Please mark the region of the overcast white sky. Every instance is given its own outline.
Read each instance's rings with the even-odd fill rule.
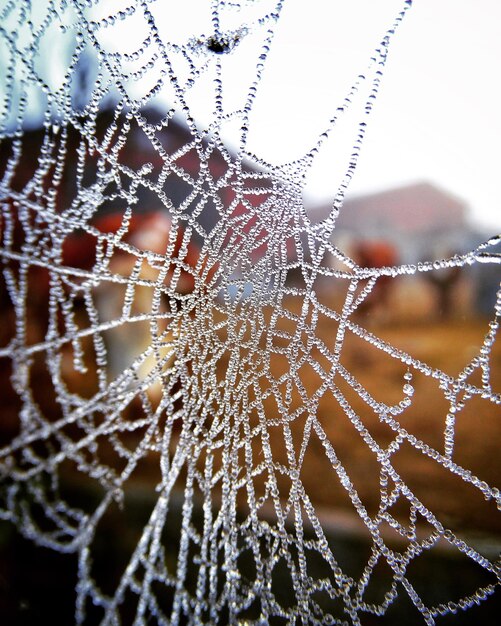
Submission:
[[[361,194],[423,180],[432,182],[467,202],[471,208],[473,222],[487,227],[491,234],[501,231],[501,117],[499,113],[501,98],[501,0],[414,0],[413,5],[393,40],[381,90],[372,115],[358,166],[350,188],[350,194]],[[278,164],[301,156],[312,146],[357,75],[365,70],[372,52],[403,4],[402,0],[286,0],[266,69],[251,118],[249,148],[270,162]],[[186,42],[187,38],[210,33],[210,2],[206,0],[187,0],[175,4],[159,2],[153,5],[161,35],[171,41]],[[343,141],[344,123],[348,133],[348,151],[352,141],[354,123],[346,120],[332,138],[332,151],[320,156],[309,177],[306,199],[311,203],[326,201],[335,193],[337,177],[336,166],[345,171],[346,145]],[[229,100],[255,69],[255,57],[245,60],[245,47],[242,42],[233,55],[225,55],[225,63],[234,64],[234,76],[224,84],[224,96]],[[203,116],[206,103],[202,90],[198,104],[193,107],[194,114]],[[113,36],[114,45],[123,45],[124,39]]]
[[[351,185],[351,193],[361,194],[417,180],[431,181],[463,199],[470,205],[474,221],[501,232],[501,71],[501,2],[497,0],[416,0],[393,40],[381,90],[372,115],[357,170]],[[284,104],[274,109],[278,115],[269,117],[265,106],[256,106],[254,121],[260,135],[254,142],[272,161],[281,159],[311,145],[311,136],[318,132],[356,74],[364,68],[367,51],[377,43],[400,3],[386,0],[356,0],[349,2],[317,2],[291,2],[286,6],[275,44],[285,50],[280,62],[271,55],[269,73],[264,79],[263,89],[269,89],[270,99]],[[330,172],[333,164],[326,159],[312,174],[308,190],[317,199],[331,197]],[[305,114],[299,126],[299,101]]]

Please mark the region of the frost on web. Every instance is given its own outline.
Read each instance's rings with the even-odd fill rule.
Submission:
[[[400,278],[471,266],[497,267],[496,238],[465,254],[413,265],[366,267],[333,243],[334,226],[356,163],[393,34],[411,4],[406,1],[369,63],[305,157],[277,168],[246,150],[250,115],[282,8],[282,2],[213,2],[209,30],[181,41],[165,38],[157,12],[159,3],[148,0],[114,3],[87,0],[7,1],[1,3],[0,26],[1,89],[0,278],[1,466],[1,515],[33,541],[61,552],[78,554],[77,623],[242,624],[364,624],[404,601],[428,625],[487,600],[500,580],[494,540],[485,542],[479,532],[494,537],[501,497],[494,484],[497,443],[490,438],[472,448],[464,438],[466,421],[478,420],[478,439],[499,405],[499,354],[494,343],[500,315],[500,295],[478,343],[465,336],[470,351],[447,345],[464,360],[454,373],[424,359],[412,338],[373,329],[361,312],[379,286]],[[329,216],[313,223],[302,202],[303,181],[317,154],[347,110],[361,106],[351,152]],[[255,50],[254,74],[239,105],[225,103],[226,68],[245,49]],[[473,584],[435,582],[434,554],[449,554],[452,571],[460,561],[476,572]],[[366,548],[351,560],[336,542],[347,512]],[[191,113],[191,98],[200,88],[213,105],[211,122],[202,127]],[[111,531],[121,547],[111,576],[105,542]],[[475,474],[478,454],[493,456],[490,476]],[[432,397],[434,412],[425,416],[421,405]]]

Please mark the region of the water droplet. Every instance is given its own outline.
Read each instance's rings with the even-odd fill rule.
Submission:
[[[406,383],[403,388],[403,392],[408,396],[412,396],[414,393],[414,387],[411,385],[407,383]]]

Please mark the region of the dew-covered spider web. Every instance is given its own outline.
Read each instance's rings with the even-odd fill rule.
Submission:
[[[437,328],[415,335],[388,324],[374,325],[367,312],[377,295],[399,281],[468,270],[473,277],[500,266],[496,237],[462,253],[406,264],[368,264],[336,242],[336,226],[382,80],[388,49],[412,3],[404,1],[350,88],[304,156],[282,165],[270,164],[247,148],[253,110],[281,16],[284,2],[215,0],[210,5],[206,30],[184,38],[168,31],[157,1],[102,2],[98,0],[1,0],[0,5],[1,111],[0,178],[0,277],[1,517],[37,544],[77,556],[74,621],[79,624],[389,624],[399,605],[418,623],[432,624],[494,600],[499,578],[499,438],[501,357],[495,343],[501,309],[499,290],[488,316],[457,336],[444,335],[442,353],[457,356],[452,366],[444,355],[427,357],[426,341]],[[329,213],[316,221],[302,203],[306,177],[323,145],[336,139],[336,127],[354,112],[352,141]],[[244,84],[241,98],[226,98],[228,82],[245,76],[239,55],[253,53],[251,80]],[[209,103],[210,117],[202,121],[192,111],[197,98]],[[338,541],[342,533],[360,538],[360,549]],[[447,559],[446,573],[439,574],[439,559]]]

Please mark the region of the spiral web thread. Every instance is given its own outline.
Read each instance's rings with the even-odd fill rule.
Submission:
[[[0,28],[3,80],[0,206],[2,333],[0,347],[3,399],[1,516],[38,544],[78,555],[76,623],[218,623],[363,624],[369,616],[384,616],[404,596],[426,624],[484,601],[495,592],[500,573],[493,552],[463,533],[426,499],[436,485],[414,483],[421,467],[435,466],[440,481],[491,519],[501,505],[500,491],[472,471],[456,448],[456,426],[473,405],[478,422],[501,403],[491,374],[500,309],[500,294],[479,346],[455,375],[423,361],[370,330],[358,314],[380,281],[456,268],[499,263],[495,238],[465,254],[418,264],[366,269],[332,243],[336,220],[354,170],[393,35],[411,5],[406,1],[372,58],[312,149],[297,161],[277,167],[246,151],[250,117],[283,3],[213,1],[210,31],[182,42],[164,40],[152,1],[107,4],[103,13],[100,1],[56,0],[38,3],[5,0],[1,5]],[[327,218],[314,224],[303,206],[302,191],[308,169],[346,111],[361,106],[345,175]],[[456,553],[480,572],[480,584],[435,601],[413,580],[414,564],[437,551]],[[138,484],[146,498],[144,524],[125,548],[126,559],[112,582],[101,580],[96,544],[111,517],[125,533],[131,499]],[[367,540],[366,559],[354,575],[331,539],[327,509],[340,501],[355,513]],[[255,74],[239,109],[225,109],[225,66],[247,44],[256,50]],[[354,342],[371,358],[383,360],[400,390],[389,399],[359,374],[349,356]],[[432,443],[408,416],[419,408],[420,386],[437,398]],[[214,102],[212,122],[202,129],[190,114],[190,96],[208,75],[206,96]],[[362,481],[335,435],[349,427],[370,465]],[[54,77],[43,57],[61,38],[67,53],[65,71]],[[134,50],[120,36],[120,28],[132,20],[148,34]],[[31,124],[34,102],[42,103],[43,121]],[[384,578],[380,595],[370,592],[374,578]],[[114,32],[127,52],[109,49]],[[404,450],[414,461],[409,472],[400,461]],[[234,149],[222,137],[229,127],[234,130]],[[319,484],[324,495],[316,499],[309,491]]]

